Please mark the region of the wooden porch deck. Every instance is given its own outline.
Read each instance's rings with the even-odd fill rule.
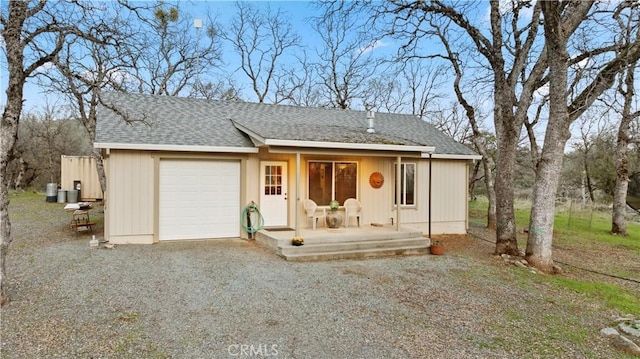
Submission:
[[[303,261],[360,258],[408,254],[424,254],[429,253],[430,239],[423,236],[422,232],[407,228],[402,228],[398,231],[395,226],[388,225],[378,226],[364,225],[360,227],[350,227],[330,228],[320,227],[315,230],[304,228],[299,230],[299,237],[304,238],[304,246],[293,246],[290,241],[295,235],[295,230],[263,229],[255,234],[256,242],[270,249],[287,260],[294,261]]]

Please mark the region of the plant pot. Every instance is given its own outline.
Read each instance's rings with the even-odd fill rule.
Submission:
[[[343,221],[343,219],[342,215],[339,211],[331,210],[326,215],[326,224],[328,228],[339,228]]]
[[[431,254],[436,255],[443,255],[445,250],[445,249],[443,244],[433,244],[430,246],[430,250]]]

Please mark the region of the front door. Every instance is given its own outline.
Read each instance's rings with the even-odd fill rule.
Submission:
[[[287,162],[266,161],[261,163],[261,177],[260,184],[261,188],[260,211],[264,219],[264,227],[270,227],[287,226],[287,209],[288,205],[287,196]]]

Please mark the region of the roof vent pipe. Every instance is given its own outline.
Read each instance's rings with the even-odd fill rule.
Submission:
[[[375,115],[374,111],[367,111],[367,115],[368,123],[367,133],[375,133],[374,122]]]

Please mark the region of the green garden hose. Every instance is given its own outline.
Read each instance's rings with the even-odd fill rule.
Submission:
[[[259,210],[258,206],[253,201],[246,206],[243,210],[241,214],[241,223],[243,228],[246,232],[250,234],[254,233],[258,231],[263,227],[264,223],[264,219],[262,215]]]

